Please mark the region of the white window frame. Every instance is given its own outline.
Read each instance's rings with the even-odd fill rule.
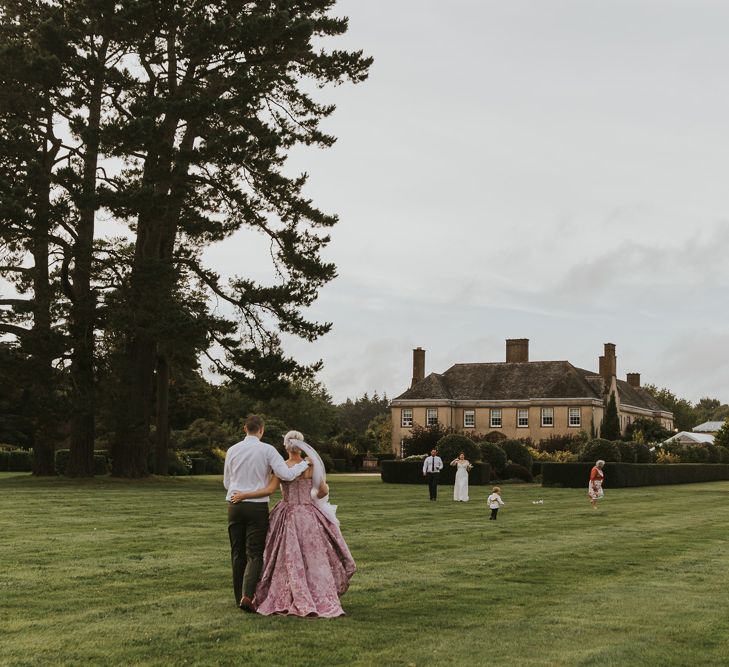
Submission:
[[[568,427],[573,428],[577,428],[581,427],[581,409],[579,408],[570,407],[568,410]],[[576,424],[573,420],[573,418],[576,414]]]
[[[502,428],[502,410],[499,408],[495,408],[490,410],[490,428]]]
[[[463,417],[463,428],[475,428],[475,410],[464,410]],[[470,422],[469,424],[466,417],[470,417]]]
[[[411,428],[413,425],[413,408],[401,408],[401,427],[406,428]],[[406,417],[406,413],[409,413],[409,417]]]
[[[529,408],[521,408],[517,410],[517,428],[529,428]],[[523,418],[525,423],[521,423]]]
[[[547,428],[554,427],[554,407],[542,407],[541,410],[541,426]],[[549,424],[544,420],[549,419]]]
[[[426,426],[429,427],[438,424],[438,413],[437,408],[426,408]]]

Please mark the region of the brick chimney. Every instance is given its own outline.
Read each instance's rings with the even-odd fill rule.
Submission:
[[[638,388],[640,387],[640,373],[627,373],[627,381],[630,386]]]
[[[529,362],[529,339],[506,339],[506,362]]]
[[[609,382],[612,378],[616,376],[616,365],[615,344],[609,343],[604,343],[604,355],[599,357],[599,374]]]
[[[424,379],[425,375],[425,350],[420,347],[418,347],[413,350],[413,375],[411,384],[411,388],[418,382]]]

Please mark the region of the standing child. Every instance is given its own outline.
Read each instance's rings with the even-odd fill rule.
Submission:
[[[497,486],[492,488],[492,494],[487,498],[487,502],[491,511],[491,515],[488,520],[496,520],[499,508],[505,504],[501,498],[500,493],[500,487]]]

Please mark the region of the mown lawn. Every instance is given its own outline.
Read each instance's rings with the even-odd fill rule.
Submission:
[[[505,506],[496,522],[487,522],[486,487],[473,489],[470,504],[453,503],[444,487],[438,503],[429,503],[425,486],[385,485],[373,477],[331,476],[332,500],[338,504],[342,527],[359,568],[343,603],[348,616],[334,621],[245,615],[234,607],[230,584],[224,497],[219,477],[193,477],[126,482],[102,478],[86,481],[32,479],[29,475],[0,474],[0,664],[7,665],[359,665],[491,665],[495,666],[564,665],[725,665],[729,663],[729,616],[726,581],[729,570],[729,482],[608,491],[598,512],[591,511],[583,490],[544,489],[531,485],[503,486]]]

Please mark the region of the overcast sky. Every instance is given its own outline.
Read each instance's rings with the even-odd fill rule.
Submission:
[[[300,150],[291,158],[290,171],[311,174],[307,192],[321,209],[341,215],[325,258],[337,264],[339,277],[324,289],[308,316],[334,323],[332,332],[313,344],[287,339],[287,351],[304,361],[325,360],[320,378],[338,401],[376,390],[394,397],[409,387],[413,346],[426,348],[426,372],[442,372],[457,362],[503,361],[505,338],[529,338],[531,360],[565,359],[594,371],[604,342],[616,343],[619,375],[638,370],[642,378],[693,400],[709,394],[729,403],[729,112],[729,3],[714,0],[449,0],[341,0],[335,13],[350,17],[350,32],[329,46],[363,50],[376,59],[367,82],[316,92],[339,107],[325,128],[340,138],[332,150]],[[207,250],[208,263],[223,274],[263,275],[268,264],[266,251],[257,258],[240,252],[248,241],[241,235]]]
[[[324,359],[321,378],[338,401],[377,389],[393,397],[409,387],[413,346],[426,348],[426,372],[442,372],[455,362],[503,361],[506,337],[529,337],[531,360],[565,359],[594,371],[604,342],[616,343],[619,375],[638,370],[644,379],[694,400],[708,394],[729,402],[729,85],[729,5],[723,2],[654,0],[484,1],[345,0],[339,3],[339,13],[350,17],[350,32],[336,45],[363,49],[376,59],[369,80],[360,86],[344,86],[323,93],[339,107],[327,128],[340,138],[333,150],[297,153],[291,167],[312,174],[308,192],[323,209],[341,214],[326,256],[338,265],[339,278],[324,289],[311,314],[334,323],[333,331],[313,345],[289,341],[288,350],[305,360]],[[235,240],[208,253],[222,269],[239,270]]]

